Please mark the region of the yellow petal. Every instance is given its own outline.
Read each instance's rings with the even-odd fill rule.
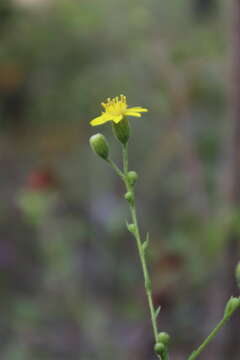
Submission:
[[[130,111],[133,112],[148,112],[148,109],[140,107],[132,107],[127,109]]]
[[[117,115],[112,117],[114,118],[112,119],[115,123],[119,123],[123,118],[123,115]]]
[[[102,124],[112,119],[108,116],[105,115],[107,114],[104,114],[90,121],[90,124],[93,126],[101,125]]]
[[[125,114],[128,116],[139,117],[143,116],[139,113],[135,112],[129,110],[128,112],[127,110]]]

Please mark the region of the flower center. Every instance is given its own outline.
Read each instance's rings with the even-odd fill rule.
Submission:
[[[105,110],[105,112],[114,116],[116,116],[124,114],[127,109],[126,97],[124,95],[120,95],[120,99],[119,97],[116,97],[112,99],[108,98],[106,103],[102,103],[102,105]]]

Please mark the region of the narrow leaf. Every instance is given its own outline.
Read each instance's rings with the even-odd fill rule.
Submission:
[[[147,233],[146,238],[147,239],[143,242],[142,247],[143,251],[145,252],[149,245],[149,233]]]
[[[159,306],[155,311],[155,318],[157,319],[158,316],[160,312],[161,308],[161,306]]]

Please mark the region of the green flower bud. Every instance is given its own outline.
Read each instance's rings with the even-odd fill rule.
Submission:
[[[224,315],[227,316],[231,315],[239,306],[240,308],[240,298],[232,297],[228,300],[228,301],[226,305]]]
[[[105,160],[107,160],[109,155],[109,147],[106,139],[105,136],[99,133],[92,136],[91,137],[89,141],[92,149],[95,153]]]
[[[154,349],[157,355],[162,355],[166,350],[165,346],[164,344],[160,342],[161,343],[156,343]]]
[[[129,123],[126,117],[125,117],[118,123],[116,123],[112,122],[113,126],[113,132],[116,138],[124,145],[126,145],[129,139],[130,134],[130,130]]]
[[[235,272],[237,284],[240,289],[240,262],[239,262],[236,268],[236,272]]]
[[[133,224],[127,224],[127,229],[128,227],[129,232],[134,233],[135,233],[136,229],[135,225]]]
[[[133,185],[136,183],[136,182],[138,178],[138,174],[134,171],[129,171],[127,175],[128,180],[132,186]]]
[[[133,194],[130,190],[129,192],[127,192],[124,196],[127,201],[131,204],[133,204],[133,199],[134,201]]]
[[[166,346],[169,344],[170,340],[170,335],[168,333],[164,332],[160,332],[158,335],[158,340],[159,342],[164,344]]]

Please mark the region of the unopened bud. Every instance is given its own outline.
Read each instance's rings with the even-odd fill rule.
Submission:
[[[91,137],[89,141],[92,149],[97,155],[106,160],[108,159],[109,151],[109,147],[106,139],[105,136],[99,133],[92,136]]]
[[[134,171],[129,171],[127,175],[128,180],[131,185],[134,185],[136,182],[138,178],[138,174]]]
[[[133,194],[131,191],[128,191],[124,196],[127,201],[131,204],[133,204],[133,199],[134,201]]]
[[[127,224],[127,227],[129,231],[130,232],[134,234],[136,229],[135,225],[133,224]]]
[[[158,340],[161,344],[162,343],[167,346],[169,344],[170,340],[170,335],[168,333],[164,332],[160,332],[158,335]]]
[[[125,117],[118,123],[114,123],[113,121],[113,132],[116,138],[124,145],[126,145],[128,141],[130,134],[130,130],[129,123],[126,117]]]
[[[237,284],[240,289],[240,262],[239,262],[236,268],[236,272],[235,272]]]
[[[228,300],[228,301],[226,305],[224,314],[225,316],[232,315],[233,312],[239,307],[240,307],[240,298],[232,297]]]
[[[162,355],[166,350],[165,346],[164,344],[160,342],[161,343],[156,343],[154,349],[157,355]]]

